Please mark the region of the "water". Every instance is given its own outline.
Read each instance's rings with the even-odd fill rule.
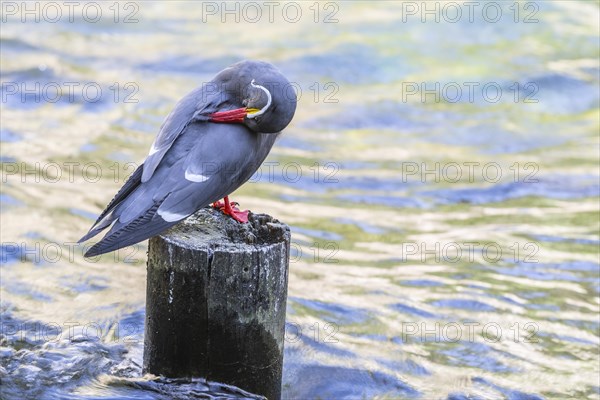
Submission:
[[[274,215],[292,226],[293,240],[283,384],[284,399],[529,399],[600,398],[599,365],[599,178],[598,161],[599,7],[594,1],[501,2],[502,18],[493,24],[493,5],[478,4],[471,22],[465,5],[459,18],[441,2],[439,22],[421,12],[421,3],[347,1],[320,5],[316,24],[313,3],[299,1],[300,19],[280,4],[270,23],[266,7],[258,23],[248,7],[238,23],[221,23],[220,9],[211,14],[200,2],[119,3],[119,23],[105,2],[98,22],[78,8],[71,23],[66,10],[58,23],[30,19],[21,24],[20,9],[2,25],[2,296],[1,380],[2,399],[239,398],[249,395],[201,380],[178,382],[142,375],[146,243],[89,261],[82,258],[83,249],[74,244],[147,152],[161,122],[176,100],[229,64],[243,58],[266,59],[277,65],[302,90],[297,115],[259,173],[233,196],[245,208]],[[127,15],[139,22],[123,23]]]

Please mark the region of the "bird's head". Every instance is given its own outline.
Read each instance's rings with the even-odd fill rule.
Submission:
[[[219,110],[208,115],[210,121],[220,123],[239,123],[243,124],[253,131],[263,133],[277,133],[283,130],[291,121],[295,112],[297,100],[293,86],[278,70],[269,63],[256,61],[242,61],[231,66],[220,73],[215,79],[224,97],[220,103]]]

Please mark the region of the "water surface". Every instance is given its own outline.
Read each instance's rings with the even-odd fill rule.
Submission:
[[[300,2],[303,17],[292,23],[276,12],[273,20],[221,22],[221,15],[203,15],[201,2],[139,2],[134,23],[122,23],[131,10],[123,2],[118,23],[106,4],[97,24],[77,15],[73,21],[21,23],[19,13],[2,23],[2,139],[1,355],[2,398],[68,399],[245,397],[249,395],[205,381],[178,382],[142,376],[146,243],[89,261],[75,243],[145,155],[162,121],[178,99],[228,65],[243,58],[264,59],[276,64],[301,91],[297,115],[257,175],[233,196],[246,208],[271,214],[293,227],[283,385],[284,399],[599,399],[599,174],[598,165],[599,5],[593,1],[502,2],[503,18],[493,24],[481,16],[482,3],[471,22],[466,13],[454,23],[408,13],[407,3],[347,1],[323,4],[316,22],[312,3]],[[82,92],[84,86],[101,89],[102,96]],[[78,83],[70,97],[67,84]],[[58,86],[64,91],[57,99],[53,89]]]

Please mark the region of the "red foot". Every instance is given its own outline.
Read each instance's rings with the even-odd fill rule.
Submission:
[[[229,202],[228,196],[224,196],[224,202],[219,201],[212,204],[213,208],[218,209],[226,215],[230,216],[235,220],[241,223],[247,223],[248,221],[249,210],[241,211],[237,208],[238,203],[234,202]]]

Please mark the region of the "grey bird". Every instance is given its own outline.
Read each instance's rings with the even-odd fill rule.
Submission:
[[[147,157],[121,188],[84,237],[79,242],[85,241],[110,227],[105,236],[85,253],[86,258],[116,250],[142,241],[160,233],[204,207],[211,204],[240,222],[247,222],[247,211],[240,211],[227,197],[255,173],[270,151],[277,137],[293,118],[297,102],[295,92],[287,79],[271,63],[256,61],[242,61],[223,70],[211,81],[197,88],[180,100],[164,121]]]

